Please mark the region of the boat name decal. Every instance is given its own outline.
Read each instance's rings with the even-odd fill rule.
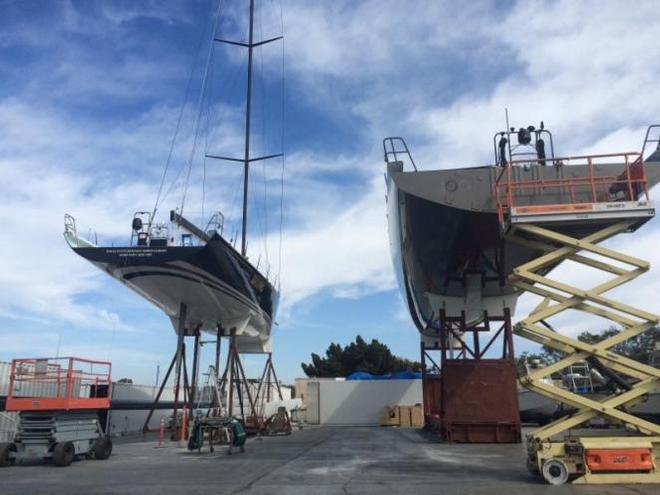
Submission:
[[[168,249],[149,249],[149,250],[130,248],[115,248],[111,249],[106,249],[106,254],[116,254],[122,257],[150,257],[156,254],[166,253]]]

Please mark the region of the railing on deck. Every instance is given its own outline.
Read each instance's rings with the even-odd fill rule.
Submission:
[[[63,358],[15,359],[12,362],[6,408],[9,411],[71,410],[88,409],[106,409],[110,407],[111,363],[64,356]]]
[[[538,203],[548,207],[570,205],[579,209],[579,205],[586,205],[596,203],[624,201],[635,201],[643,193],[648,201],[648,183],[642,155],[638,152],[618,153],[537,160],[531,159],[509,161],[501,170],[495,182],[495,195],[499,221],[503,222],[508,211],[517,206],[530,206],[530,203],[521,203],[520,199],[525,193],[548,192],[558,197],[568,196],[568,200],[558,204]],[[514,167],[546,165],[557,167],[568,167],[578,165],[587,165],[588,175],[584,177],[520,180],[513,177]],[[595,176],[594,167],[604,163],[621,165],[624,169],[618,176]],[[615,163],[612,159],[618,159]]]

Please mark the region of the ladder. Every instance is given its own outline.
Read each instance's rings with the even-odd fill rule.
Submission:
[[[215,417],[221,415],[223,407],[225,407],[225,402],[222,391],[222,384],[223,382],[218,379],[217,371],[213,365],[210,365],[207,373],[204,374],[206,378],[204,385],[198,396],[197,405],[197,409],[201,410],[204,405],[209,404],[208,415],[213,409]]]

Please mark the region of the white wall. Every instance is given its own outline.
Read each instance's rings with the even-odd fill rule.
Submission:
[[[118,383],[114,382],[112,386],[112,401],[122,401],[151,404],[155,399],[158,393],[159,387],[146,385],[141,385],[129,383]],[[166,402],[170,402],[174,400],[174,391],[173,387],[165,387],[161,395],[160,400]],[[182,400],[181,395],[181,391],[179,400]]]
[[[307,421],[312,424],[363,426],[372,426],[378,425],[384,406],[407,405],[422,403],[422,387],[421,380],[394,380],[350,381],[324,381],[314,382],[310,381],[307,385],[307,394],[305,402],[307,409]]]
[[[109,434],[112,436],[118,436],[137,433],[141,432],[148,413],[146,409],[138,410],[112,410],[109,412],[110,416],[109,425]],[[173,410],[169,409],[156,409],[153,414],[149,422],[148,428],[151,430],[157,430],[160,425],[160,418],[164,418],[166,427],[169,425]]]

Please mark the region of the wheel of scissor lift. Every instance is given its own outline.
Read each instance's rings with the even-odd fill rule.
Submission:
[[[59,467],[64,467],[68,466],[73,462],[75,454],[75,450],[74,446],[72,442],[62,442],[55,444],[53,450],[52,459],[54,464]]]
[[[112,442],[110,438],[106,437],[101,437],[96,439],[93,445],[93,452],[95,459],[100,460],[104,460],[110,457],[112,450]]]
[[[17,450],[15,443],[6,443],[2,442],[4,443],[0,443],[0,467],[6,467],[15,464],[15,457],[10,457],[11,452],[15,453]]]
[[[541,474],[547,483],[553,485],[563,485],[568,481],[569,475],[568,470],[564,462],[559,459],[552,459],[545,462],[543,465]]]

